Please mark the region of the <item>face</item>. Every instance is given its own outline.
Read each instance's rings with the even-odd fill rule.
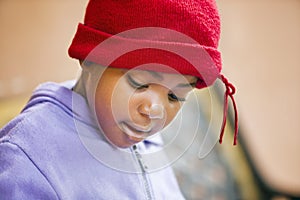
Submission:
[[[128,70],[113,68],[107,68],[99,80],[95,96],[95,110],[99,124],[105,136],[109,142],[118,147],[123,148],[129,147],[160,131],[172,121],[180,109],[188,94],[193,88],[197,80],[194,76],[186,76],[175,74],[170,74],[141,70]]]

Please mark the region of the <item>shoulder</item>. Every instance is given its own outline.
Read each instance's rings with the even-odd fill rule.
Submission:
[[[65,126],[66,127],[72,127],[70,123],[72,118],[70,115],[57,106],[50,102],[43,102],[32,107],[26,110],[16,117],[0,130],[0,140],[8,140],[14,142],[12,143],[17,143],[26,141],[42,139],[44,140],[50,132],[53,136],[57,131],[66,130]]]
[[[77,142],[77,136],[72,115],[64,110],[60,105],[56,105],[54,102],[45,102],[39,103],[25,110],[2,129],[0,131],[0,142],[8,142],[17,146],[23,150],[33,161],[42,163],[44,161],[53,159],[53,155],[57,155],[64,145]]]
[[[44,83],[39,86],[34,92],[31,97],[29,101],[21,113],[4,127],[0,131],[0,140],[4,137],[9,138],[10,141],[14,140],[14,143],[17,143],[17,140],[24,141],[29,140],[33,138],[36,139],[43,138],[50,133],[55,134],[56,132],[60,132],[60,130],[65,130],[67,126],[72,127],[72,110],[70,109],[72,102],[72,97],[70,89],[66,88],[61,85],[53,83]]]
[[[34,163],[22,149],[21,147],[6,140],[2,140],[0,143],[0,199],[58,199],[56,193],[47,179],[44,175]]]
[[[43,91],[35,92],[27,105],[20,115],[7,124],[4,128],[0,130],[0,142],[6,144],[13,144],[21,150],[32,162],[37,163],[40,167],[44,161],[53,161],[53,155],[57,155],[61,146],[65,145],[68,141],[76,139],[75,130],[72,115],[66,106],[55,99],[55,95],[51,95],[49,91],[46,91],[45,86]],[[17,156],[12,155],[11,159],[17,160]],[[2,146],[0,150],[4,150]]]
[[[65,145],[66,141],[75,140],[70,136],[74,135],[74,127],[72,124],[72,118],[70,113],[66,111],[59,105],[52,101],[42,101],[36,102],[25,110],[0,130],[0,199],[58,199],[53,180],[49,179],[53,173],[46,167],[51,163],[55,163],[60,150],[59,146]]]

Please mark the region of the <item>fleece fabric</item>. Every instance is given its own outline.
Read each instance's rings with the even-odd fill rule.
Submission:
[[[111,146],[101,136],[84,98],[71,90],[75,82],[69,82],[64,84],[48,83],[42,84],[33,94],[31,99],[20,115],[13,120],[0,131],[0,199],[7,200],[14,199],[62,199],[66,200],[87,199],[113,199],[117,200],[148,199],[183,199],[172,170],[168,167],[150,171],[146,166],[148,161],[142,162],[143,157],[151,151],[160,151],[162,143],[159,139],[146,140],[131,148],[121,150]],[[161,159],[157,156],[156,162]]]

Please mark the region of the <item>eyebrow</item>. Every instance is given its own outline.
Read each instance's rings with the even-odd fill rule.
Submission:
[[[193,81],[195,82],[187,83],[181,83],[176,86],[177,87],[183,88],[184,87],[191,87],[195,88],[198,80]],[[158,72],[152,71],[146,71],[149,73],[155,78],[161,81],[164,79],[162,75],[161,76]]]
[[[185,87],[191,87],[195,88],[197,83],[197,81],[189,83],[181,83],[176,86],[177,87],[182,87],[180,88]]]
[[[158,73],[154,71],[146,71],[149,73],[155,78],[160,81],[162,81],[164,79],[163,76]]]

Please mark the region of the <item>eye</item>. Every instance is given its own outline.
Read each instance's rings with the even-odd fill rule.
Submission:
[[[169,100],[174,102],[179,101],[181,102],[186,101],[186,100],[187,99],[178,97],[173,93],[169,93],[168,96]]]
[[[145,84],[141,84],[136,81],[129,75],[127,75],[127,79],[129,84],[135,89],[144,89],[149,87],[149,85]]]

